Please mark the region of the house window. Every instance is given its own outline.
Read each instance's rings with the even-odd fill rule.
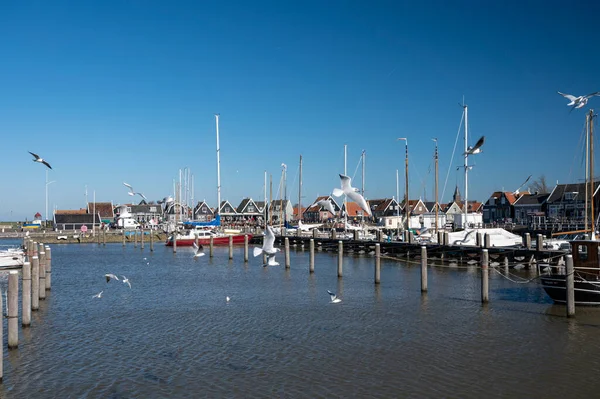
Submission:
[[[150,211],[151,213],[155,213],[157,212],[157,208],[155,206],[151,206],[153,207],[150,207]]]
[[[505,197],[502,197],[501,200],[501,204],[504,205],[506,201]]]
[[[249,213],[250,212],[254,212],[256,211],[254,207],[255,206],[249,205],[247,209]]]
[[[569,201],[574,200],[575,200],[576,196],[577,196],[578,192],[565,192],[564,195],[564,199]]]

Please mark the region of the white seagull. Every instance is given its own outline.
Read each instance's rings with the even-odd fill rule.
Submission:
[[[199,247],[196,243],[197,242],[193,242],[193,246],[195,251],[194,258],[196,258],[204,256],[205,254],[206,253],[202,252],[202,248]]]
[[[572,106],[571,110],[577,108],[581,108],[587,104],[589,98],[593,97],[594,96],[600,96],[600,92],[596,92],[583,96],[576,96],[559,92],[556,92],[571,101],[566,105],[568,106]]]
[[[124,276],[122,276],[123,280],[122,281],[123,283],[128,285],[131,290],[131,285],[129,281],[129,279]]]
[[[228,303],[230,301],[230,297],[228,296],[226,296],[226,302]]]
[[[529,181],[532,176],[533,175],[529,175],[525,181],[512,193],[515,194],[519,194],[520,191],[519,190]]]
[[[327,289],[328,294],[329,294],[331,299],[331,303],[340,303],[341,301],[341,299],[337,297],[338,296],[334,293],[328,290]]]
[[[337,197],[338,197],[344,194],[353,201],[358,204],[367,215],[371,216],[371,211],[368,206],[366,201],[362,195],[358,193],[358,189],[351,187],[351,178],[340,173],[341,185],[341,189],[334,188],[332,194]]]
[[[316,202],[312,205],[309,207],[317,206],[317,204],[320,208],[323,208],[328,211],[335,217],[336,213],[332,203],[330,199],[328,197],[327,199],[323,199]]]
[[[481,148],[484,143],[485,140],[485,136],[482,136],[476,143],[474,146],[469,146],[467,150],[463,155],[471,155],[481,153],[482,149]]]
[[[93,298],[101,298],[103,291],[101,291],[97,294],[93,295],[92,299]]]
[[[134,192],[133,188],[130,184],[123,182],[124,185],[129,188],[130,191],[127,193],[131,196],[140,195],[144,200],[148,200],[147,199],[143,194],[138,192]]]
[[[27,151],[34,157],[33,161],[41,163],[45,165],[50,169],[52,169],[52,168],[49,163],[42,158],[38,155],[34,153]]]
[[[280,264],[275,261],[275,254],[281,250],[274,247],[275,235],[273,231],[271,226],[267,225],[265,231],[263,239],[263,244],[262,248],[256,247],[253,249],[253,253],[254,257],[258,256],[264,253],[268,256],[268,263],[262,266],[276,266]]]
[[[116,275],[111,273],[108,273],[104,275],[106,279],[107,283],[110,282],[111,279],[116,279],[114,280],[120,281],[120,280]]]

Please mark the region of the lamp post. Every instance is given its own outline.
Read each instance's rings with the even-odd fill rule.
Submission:
[[[408,163],[408,142],[407,138],[399,138],[396,140],[401,140],[405,141],[405,178],[406,182],[405,191],[405,198],[406,220],[406,229],[408,232],[409,226],[410,211],[409,202],[409,196]]]
[[[46,227],[48,219],[48,186],[57,181],[48,181],[48,170],[46,170],[46,174],[45,193],[45,220],[44,227]]]

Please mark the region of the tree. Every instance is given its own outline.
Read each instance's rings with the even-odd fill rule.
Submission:
[[[549,189],[547,185],[545,175],[541,175],[540,177],[531,184],[531,191],[533,192],[537,192],[541,194],[549,193]]]

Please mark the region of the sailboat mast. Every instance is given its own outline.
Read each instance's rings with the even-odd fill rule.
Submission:
[[[362,185],[361,194],[364,198],[365,186],[365,149],[364,151],[363,149],[361,159],[362,157],[361,165],[362,163]]]
[[[344,228],[346,231],[347,221],[347,217],[348,213],[347,206],[347,197],[348,196],[344,195]],[[347,146],[345,143],[344,148],[344,175],[347,176]]]
[[[396,211],[397,217],[396,223],[397,227],[397,240],[400,235],[400,210],[399,189],[399,171],[400,170],[396,169],[396,194],[397,206],[396,204],[397,213]]]
[[[464,143],[465,149],[464,162],[465,184],[464,207],[464,213],[465,217],[463,229],[465,231],[468,225],[467,221],[468,209],[468,152],[467,154],[468,148],[468,106],[465,104],[463,104],[464,109],[465,125],[465,133],[464,137],[465,139]]]
[[[272,200],[272,175],[270,175],[270,183],[269,202],[269,224],[272,225],[272,212],[271,208]]]
[[[299,174],[299,183],[298,204],[298,221],[302,221],[302,208],[301,204],[302,192],[302,155],[300,155]]]
[[[435,144],[435,151],[434,155],[435,165],[435,201],[434,205],[436,209],[435,212],[435,231],[437,235],[438,229],[438,214],[439,210],[438,197],[438,151],[437,138],[434,138]]]
[[[590,155],[590,120],[589,115],[586,115],[586,138],[585,163],[585,194],[584,217],[584,228],[586,232],[590,231],[589,228],[589,218],[588,211],[590,195],[589,191],[590,173],[589,169],[590,163],[589,157]]]
[[[216,151],[217,161],[217,210],[216,214],[220,214],[221,196],[221,192],[220,169],[220,156],[219,133],[219,114],[215,114],[216,122],[216,143],[217,147]]]
[[[263,199],[264,201],[264,217],[265,229],[268,222],[269,209],[268,206],[269,205],[267,197],[267,172],[265,169],[264,174],[264,183],[263,187],[264,195]]]
[[[590,142],[590,172],[591,194],[591,225],[592,231],[591,238],[595,240],[595,228],[594,205],[594,157],[593,134],[593,110],[590,110],[589,117]]]

